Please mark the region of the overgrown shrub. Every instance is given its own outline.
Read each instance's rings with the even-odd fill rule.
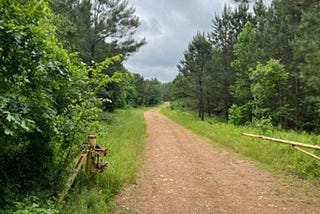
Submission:
[[[251,121],[252,119],[252,108],[250,103],[248,103],[241,106],[239,106],[235,104],[233,104],[229,110],[229,116],[228,114],[229,119],[229,123],[230,122],[235,125],[242,125],[247,123]]]
[[[34,196],[28,196],[30,197],[26,197],[22,202],[16,202],[15,205],[15,209],[11,211],[7,211],[10,213],[12,212],[14,214],[56,214],[60,212],[54,207],[53,202],[48,200],[45,204],[36,197]]]
[[[185,105],[183,101],[174,101],[170,102],[170,109],[173,110],[181,110],[185,109]]]
[[[56,36],[55,27],[51,21],[52,15],[46,1],[20,0],[2,0],[0,4],[0,209],[17,201],[21,201],[27,195],[36,195],[40,198],[47,198],[56,194],[64,177],[64,173],[72,158],[73,149],[82,143],[85,135],[96,128],[92,122],[98,116],[100,101],[95,96],[98,88],[121,77],[117,72],[113,78],[102,74],[101,71],[109,66],[112,61],[120,59],[117,57],[108,59],[91,67],[86,67],[75,54],[70,53],[63,48]],[[90,79],[88,75],[89,71],[92,75]]]

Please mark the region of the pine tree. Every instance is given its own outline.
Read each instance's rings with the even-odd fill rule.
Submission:
[[[205,108],[204,91],[204,79],[208,72],[208,62],[210,61],[212,54],[212,48],[210,43],[204,34],[198,32],[193,38],[193,40],[189,43],[188,50],[184,54],[184,58],[180,62],[178,66],[179,72],[188,79],[189,83],[189,88],[192,92],[192,97],[198,100],[198,110],[199,116],[203,121],[204,117]]]
[[[309,7],[303,15],[294,44],[295,50],[295,60],[299,60],[299,67],[301,75],[300,77],[303,85],[302,92],[301,92],[304,96],[300,98],[301,102],[301,106],[304,106],[303,111],[301,111],[300,122],[302,129],[310,131],[320,131],[320,115],[319,111],[320,107],[320,88],[319,84],[320,80],[320,65],[319,61],[320,55],[320,33],[319,29],[320,23],[320,16],[319,9],[316,3],[308,5]]]
[[[67,1],[57,0],[51,3],[51,7],[54,8],[55,12],[67,16],[71,24],[71,26],[68,33],[63,33],[62,37],[66,37],[66,40],[73,45],[74,49],[79,52],[81,57],[85,63],[89,64],[93,61],[99,62],[103,60],[108,56],[113,56],[118,54],[122,54],[126,58],[139,49],[145,42],[145,40],[136,41],[133,36],[140,24],[138,17],[135,14],[135,9],[129,6],[128,0],[71,0]]]
[[[238,7],[235,11],[232,11],[230,7],[225,6],[223,11],[221,17],[217,16],[213,19],[213,30],[211,33],[211,39],[214,49],[215,53],[219,53],[214,56],[214,61],[220,62],[220,66],[218,67],[221,79],[220,79],[222,87],[221,93],[222,101],[221,105],[223,106],[222,111],[224,118],[228,118],[228,110],[232,104],[233,100],[230,90],[230,86],[234,84],[235,78],[235,73],[232,67],[231,68],[231,63],[234,59],[233,50],[233,46],[236,42],[237,35],[240,33],[243,27],[251,18],[251,16],[248,11],[248,4],[244,3],[240,3]]]

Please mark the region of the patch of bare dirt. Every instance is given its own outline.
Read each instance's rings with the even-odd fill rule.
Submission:
[[[116,201],[119,208],[116,213],[145,213],[149,214],[158,213],[255,213],[320,213],[320,199],[310,195],[295,181],[288,184],[275,178],[268,172],[258,168],[253,162],[235,157],[224,150],[215,148],[206,141],[180,126],[159,113],[159,108],[145,112],[148,137],[146,147],[146,156],[144,165],[139,173],[137,184],[133,184],[127,187],[117,196]]]

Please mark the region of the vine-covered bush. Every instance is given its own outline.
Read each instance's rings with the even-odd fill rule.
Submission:
[[[85,136],[93,128],[89,124],[98,114],[100,101],[95,96],[97,89],[102,85],[122,77],[117,73],[111,78],[100,73],[114,61],[120,58],[107,59],[101,63],[88,68],[82,63],[75,54],[68,53],[59,42],[56,35],[51,12],[46,1],[18,0],[2,0],[0,4],[0,209],[7,205],[13,205],[13,201],[21,201],[24,195],[35,195],[47,198],[56,194],[58,190],[66,168],[72,159],[73,148],[82,142]],[[91,78],[87,78],[90,71]]]

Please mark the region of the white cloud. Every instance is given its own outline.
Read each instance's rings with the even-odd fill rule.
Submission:
[[[188,44],[197,31],[202,31],[207,32],[211,30],[212,19],[214,15],[220,13],[224,5],[228,0],[217,1],[207,0],[193,1],[195,0],[160,0],[156,1],[146,0],[131,0],[128,2],[136,8],[136,15],[140,17],[141,25],[137,33],[137,38],[146,38],[147,44],[125,62],[125,65],[130,71],[141,74],[146,78],[150,78],[154,77],[165,82],[173,80],[178,72],[176,66],[183,55],[184,50],[186,50]]]

